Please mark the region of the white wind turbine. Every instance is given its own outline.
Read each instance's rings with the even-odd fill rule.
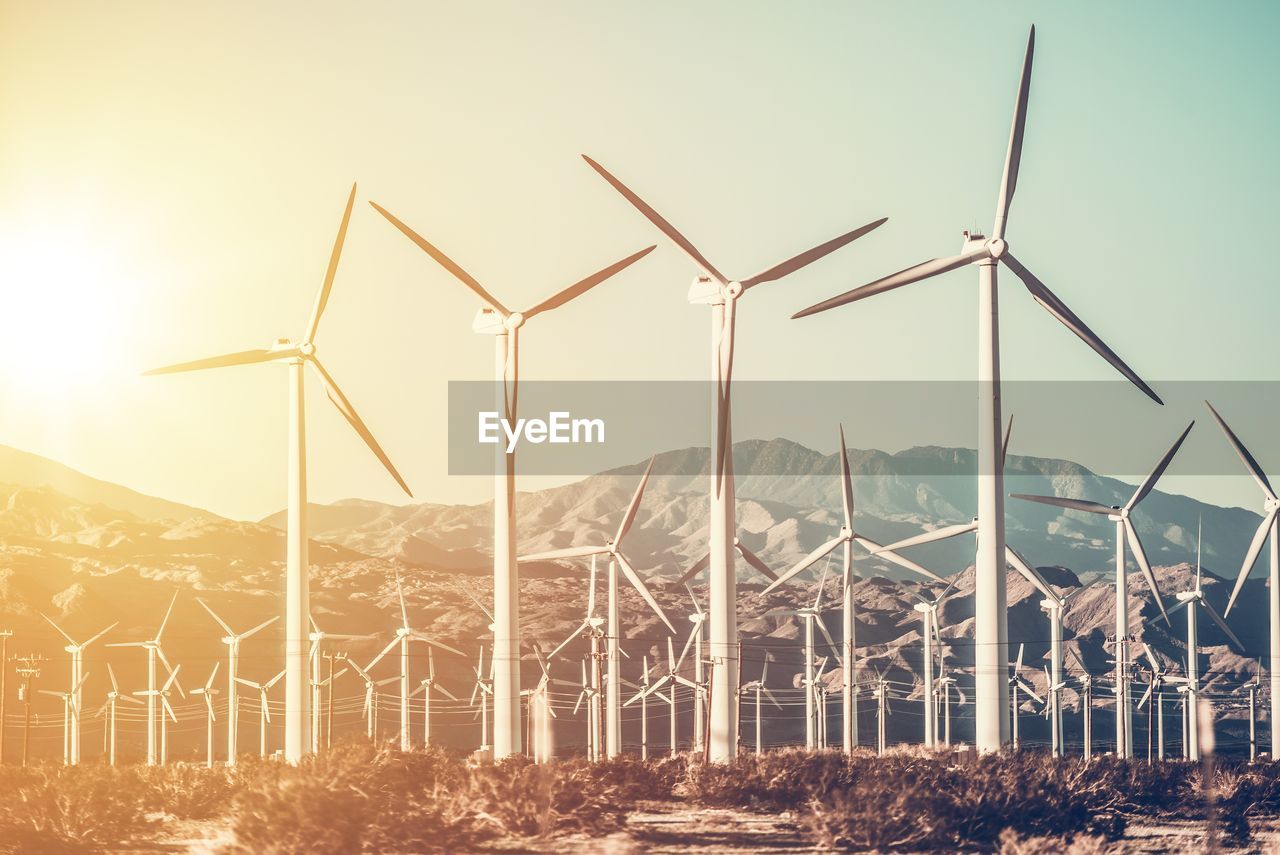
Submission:
[[[1093,676],[1080,658],[1074,647],[1068,650],[1080,672],[1079,680],[1081,684],[1081,705],[1083,740],[1083,756],[1085,760],[1092,759],[1092,746]]]
[[[325,389],[326,395],[408,496],[412,493],[359,415],[318,358],[314,339],[334,281],[356,193],[353,184],[321,288],[300,341],[296,344],[282,337],[268,347],[177,364],[145,372],[147,376],[270,362],[284,362],[289,368],[289,429],[285,593],[285,760],[295,764],[312,745],[309,732],[311,691],[308,682],[308,622],[310,617],[304,390],[304,366],[311,365]]]
[[[422,692],[424,699],[424,716],[423,745],[428,747],[431,743],[431,710],[432,694],[435,690],[456,703],[459,699],[446,688],[438,683],[435,673],[434,660],[434,648],[428,646],[428,676],[420,681],[420,687],[413,692],[412,697]]]
[[[119,642],[105,645],[109,647],[136,647],[144,649],[147,653],[147,688],[144,692],[135,694],[145,694],[147,711],[147,765],[156,765],[158,758],[158,740],[157,699],[160,695],[157,668],[158,662],[163,664],[167,672],[172,673],[173,669],[166,658],[161,646],[161,638],[176,602],[176,590],[154,637],[148,640],[139,642]]]
[[[400,723],[399,734],[401,750],[407,752],[412,749],[411,726],[409,711],[409,645],[411,641],[423,642],[431,647],[436,647],[459,656],[466,656],[461,651],[440,642],[411,626],[407,614],[407,609],[400,579],[397,575],[396,583],[402,621],[400,626],[396,628],[395,635],[385,648],[364,668],[369,671],[394,648],[398,646],[400,655]]]
[[[878,674],[877,680],[872,689],[872,694],[877,702],[877,755],[884,755],[887,749],[887,716],[892,713],[888,703],[891,697],[892,689],[887,679],[883,674]]]
[[[1040,305],[1157,403],[1162,403],[1154,391],[1081,321],[1065,304],[1011,254],[1004,234],[1019,172],[1030,86],[1035,31],[1033,26],[1028,39],[991,238],[966,231],[960,255],[927,261],[805,309],[792,317],[804,317],[967,266],[977,266],[979,285],[978,335],[978,518],[982,521],[976,565],[975,616],[976,631],[975,664],[976,745],[981,752],[997,752],[1008,738],[1008,687],[1004,677],[1008,655],[1004,566],[1004,466],[1000,449],[1001,399],[997,265],[1002,262],[1019,278]]]
[[[934,748],[937,744],[937,695],[934,684],[933,671],[936,659],[933,646],[936,641],[941,649],[942,643],[939,631],[939,621],[938,610],[956,585],[954,579],[937,597],[930,599],[913,591],[913,595],[918,601],[912,608],[922,616],[923,666],[924,744],[926,748]]]
[[[324,645],[329,641],[361,641],[370,639],[374,636],[364,635],[342,634],[326,632],[320,628],[313,615],[309,616],[311,631],[308,636],[310,644],[309,654],[311,698],[311,752],[319,753],[322,742],[321,736],[323,731],[321,723],[322,703],[322,690],[331,686],[331,682],[347,670],[325,677],[321,677],[321,662]],[[330,699],[333,692],[330,688]]]
[[[182,666],[180,665],[170,669],[168,677],[159,689],[152,689],[136,691],[132,694],[139,696],[147,696],[150,703],[159,698],[160,709],[159,720],[159,744],[158,763],[164,766],[167,762],[167,724],[169,720],[177,723],[177,717],[170,700],[171,691],[176,688],[180,695],[185,698],[185,693],[177,679]],[[168,669],[168,662],[164,663]]]
[[[1176,594],[1179,603],[1170,609],[1170,613],[1187,606],[1187,687],[1194,700],[1188,706],[1188,759],[1195,761],[1201,760],[1199,706],[1199,662],[1197,609],[1202,609],[1224,633],[1231,644],[1244,653],[1243,644],[1205,597],[1202,588],[1201,541],[1201,531],[1198,527],[1196,568],[1193,590]]]
[[[851,472],[842,424],[839,428],[839,452],[843,524],[836,537],[821,545],[784,573],[764,590],[766,594],[804,571],[839,547],[843,546],[842,585],[842,740],[845,753],[851,753],[858,743],[857,722],[857,693],[855,684],[857,665],[855,606],[853,598],[853,545],[857,544],[869,552],[881,550],[875,553],[885,559],[934,581],[944,581],[923,567],[890,551],[883,551],[880,544],[856,532],[854,527],[855,505]]]
[[[520,717],[521,705],[520,673],[519,578],[516,555],[515,478],[515,453],[503,453],[499,446],[495,470],[494,523],[494,625],[494,663],[501,662],[503,667],[495,668],[494,691],[494,757],[500,758],[521,753]],[[570,302],[641,259],[656,247],[650,246],[600,270],[522,312],[509,310],[474,278],[440,250],[377,203],[370,205],[477,296],[484,303],[472,323],[473,332],[494,337],[498,412],[511,423],[516,420],[519,378],[519,332],[527,320]]]
[[[1021,678],[1020,673],[1023,669],[1024,645],[1020,642],[1016,662],[1010,662],[1008,667],[1012,669],[1008,679],[1008,683],[1011,689],[1012,721],[1012,743],[1014,750],[1018,750],[1020,746],[1019,723],[1019,713],[1021,705],[1018,694],[1019,688],[1039,704],[1044,704],[1045,702],[1026,681]]]
[[[41,689],[39,693],[59,698],[63,703],[64,708],[63,715],[63,765],[72,765],[70,740],[71,730],[72,711],[77,697],[89,675],[87,672],[82,674],[78,682],[72,685],[69,691],[65,692]]]
[[[739,689],[740,697],[749,695],[754,696],[754,705],[755,751],[756,755],[762,754],[762,732],[763,728],[762,705],[762,700],[765,696],[777,709],[782,710],[782,706],[767,685],[768,667],[772,657],[766,652],[760,677],[755,680],[742,684]]]
[[[96,717],[104,717],[104,750],[107,755],[109,765],[116,766],[116,711],[117,703],[121,700],[141,706],[143,702],[130,695],[120,692],[117,680],[111,665],[107,663],[107,668],[112,688],[108,693],[104,703],[97,712]]]
[[[686,255],[700,272],[688,291],[689,303],[711,307],[711,332],[712,436],[709,492],[710,512],[709,548],[710,628],[710,657],[726,667],[716,667],[714,677],[716,684],[710,693],[713,706],[709,758],[715,762],[729,762],[737,755],[737,724],[735,720],[738,670],[734,661],[738,653],[736,574],[733,554],[737,530],[732,452],[732,421],[731,388],[735,341],[736,307],[743,294],[756,285],[779,280],[811,264],[882,225],[886,220],[880,219],[816,246],[750,277],[733,281],[720,272],[669,222],[596,161],[584,155],[586,162]]]
[[[70,682],[72,696],[68,706],[69,715],[68,726],[68,762],[72,765],[79,764],[81,757],[80,745],[81,713],[83,706],[81,691],[83,668],[83,654],[85,649],[116,626],[117,621],[82,643],[78,643],[52,619],[42,613],[42,617],[60,633],[69,642],[63,649],[71,655]]]
[[[207,759],[206,764],[208,768],[213,768],[215,761],[214,738],[214,727],[216,720],[216,716],[213,697],[221,692],[212,687],[221,663],[216,661],[205,684],[192,690],[191,694],[201,696],[206,708]]]
[[[608,556],[606,654],[607,666],[605,707],[606,739],[606,756],[614,757],[621,753],[621,660],[620,643],[621,631],[619,605],[619,569],[657,616],[674,632],[674,627],[621,550],[622,541],[630,530],[638,512],[654,463],[651,458],[613,537],[600,544],[572,547],[520,556],[518,562],[580,558],[589,556],[593,559],[592,584],[594,589],[594,561],[597,556]]]
[[[580,691],[573,710],[575,716],[579,713],[585,700],[587,707],[587,731],[586,752],[588,760],[595,761],[601,760],[599,719],[600,715],[599,695],[600,691],[598,676],[598,660],[592,660],[592,667],[588,667],[588,656],[581,662],[581,680]]]
[[[247,687],[257,690],[259,694],[259,714],[260,757],[268,757],[268,729],[271,719],[268,696],[269,690],[280,680],[286,677],[287,670],[283,670],[264,683],[260,683],[240,677],[236,677],[237,682]]]
[[[1143,643],[1143,652],[1150,665],[1152,676],[1146,692],[1138,703],[1138,710],[1154,699],[1157,739],[1157,755],[1162,761],[1165,757],[1164,713],[1163,709],[1164,689],[1165,685],[1187,685],[1187,677],[1179,677],[1168,674],[1147,645]]]
[[[1066,509],[1101,515],[1114,522],[1116,541],[1115,567],[1116,623],[1116,650],[1115,667],[1117,698],[1116,733],[1117,753],[1126,759],[1133,758],[1132,703],[1129,672],[1132,661],[1129,650],[1130,636],[1128,609],[1128,589],[1125,548],[1127,543],[1152,592],[1154,600],[1167,623],[1168,617],[1155,577],[1131,517],[1133,510],[1149,495],[1195,424],[1193,420],[1177,439],[1123,506],[1110,506],[1091,501],[1051,496],[1036,496],[1024,494],[1012,494],[1016,498]]]
[[[1228,617],[1244,584],[1269,536],[1269,554],[1270,566],[1268,580],[1269,650],[1268,654],[1271,715],[1271,752],[1273,759],[1280,748],[1280,664],[1280,498],[1270,484],[1263,469],[1213,406],[1206,400],[1207,406],[1233,448],[1261,490],[1264,498],[1263,518],[1251,542],[1223,616]]]
[[[363,669],[352,660],[348,660],[348,664],[365,683],[365,696],[363,708],[363,713],[367,723],[367,737],[371,742],[376,741],[378,730],[378,714],[380,703],[378,688],[391,683],[398,682],[400,678],[396,676],[376,680],[368,673],[367,666]]]
[[[277,615],[246,631],[238,634],[201,598],[196,598],[198,603],[204,608],[223,630],[227,634],[220,640],[228,649],[228,675],[227,698],[228,705],[227,722],[227,766],[235,765],[238,749],[238,715],[239,705],[237,677],[241,643],[277,620]]]
[[[1065,687],[1063,672],[1063,619],[1066,603],[1087,587],[1082,586],[1067,594],[1061,595],[1045,581],[1036,569],[1011,547],[1007,547],[1007,556],[1011,565],[1044,596],[1039,605],[1045,611],[1050,623],[1050,677],[1047,684],[1048,703],[1047,712],[1051,722],[1052,750],[1055,757],[1063,754],[1064,738],[1062,724],[1061,689]]]
[[[672,638],[669,634],[666,639],[668,671],[655,681],[651,681],[646,656],[646,668],[640,691],[623,704],[629,706],[638,700],[642,702],[642,707],[647,720],[647,697],[655,693],[670,706],[670,717],[669,750],[672,757],[678,753],[678,722],[675,691],[678,670],[683,661],[677,661],[674,651]],[[668,690],[668,694],[664,695],[658,693],[665,686]]]
[[[476,678],[469,704],[474,707],[478,696],[480,700],[480,706],[475,717],[481,721],[481,740],[480,751],[485,752],[491,752],[492,748],[489,738],[489,722],[488,699],[493,696],[496,667],[493,654],[491,653],[488,677],[484,676],[483,668],[484,656],[484,647],[482,643],[479,650],[477,664],[473,670]]]
[[[528,691],[528,721],[530,753],[536,763],[548,763],[553,759],[554,753],[552,719],[557,717],[549,694],[551,681],[549,660],[543,656],[538,644],[533,644],[533,650],[542,675],[534,688]]]
[[[815,628],[820,631],[839,663],[839,647],[827,629],[822,616],[822,598],[827,577],[827,570],[825,566],[822,575],[817,583],[815,596],[811,606],[794,609],[778,609],[767,612],[761,617],[798,616],[804,621],[804,662],[805,710],[806,722],[805,726],[806,748],[813,749],[818,747],[818,722],[815,704],[816,698],[814,687],[816,683],[815,670],[818,660],[815,645]]]

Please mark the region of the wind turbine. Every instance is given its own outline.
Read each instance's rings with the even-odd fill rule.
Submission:
[[[309,618],[311,630],[308,637],[310,643],[309,654],[311,698],[311,752],[319,753],[322,741],[321,737],[323,729],[321,725],[322,701],[322,692],[324,688],[331,685],[331,681],[345,671],[321,678],[321,662],[325,641],[361,641],[371,639],[373,636],[331,633],[322,630],[312,614]],[[330,688],[330,700],[333,693]]]
[[[431,743],[431,703],[433,690],[437,691],[457,703],[459,699],[443,686],[438,684],[435,673],[434,660],[434,647],[428,646],[428,676],[420,682],[419,688],[414,691],[413,697],[422,692],[424,699],[424,718],[423,745],[428,747]]]
[[[311,692],[308,683],[308,622],[310,617],[304,390],[304,365],[312,366],[325,389],[326,395],[408,496],[413,494],[341,389],[317,357],[315,338],[334,280],[357,190],[353,184],[321,288],[300,341],[296,344],[282,337],[265,349],[251,350],[173,365],[149,371],[146,376],[281,361],[289,367],[289,437],[287,491],[288,496],[285,585],[285,760],[296,764],[312,744],[309,733]]]
[[[1144,643],[1143,652],[1150,665],[1152,677],[1146,692],[1138,703],[1138,710],[1149,703],[1154,696],[1155,702],[1155,715],[1157,727],[1157,755],[1160,760],[1165,759],[1165,746],[1163,705],[1164,689],[1166,685],[1185,685],[1188,678],[1169,675],[1161,664],[1155,657],[1148,645]]]
[[[260,729],[260,757],[268,756],[267,744],[268,740],[268,726],[272,720],[269,708],[268,692],[281,678],[287,678],[287,670],[283,670],[264,683],[259,683],[240,677],[235,677],[238,683],[258,691],[260,711],[259,723]]]
[[[1034,300],[1157,403],[1162,403],[1153,390],[1083,323],[1077,315],[1011,254],[1004,234],[1019,172],[1030,88],[1035,31],[1032,26],[1027,43],[991,238],[965,231],[960,255],[927,261],[809,307],[792,317],[811,315],[960,268],[976,264],[979,276],[978,341],[979,418],[978,431],[978,518],[982,521],[976,565],[975,614],[975,662],[976,746],[981,752],[999,751],[1008,736],[1008,686],[1004,676],[1008,654],[1004,568],[1004,465],[1000,448],[1001,394],[997,265],[1002,262],[1024,283]]]
[[[163,663],[167,672],[172,673],[173,669],[166,658],[161,646],[161,638],[176,602],[176,590],[153,639],[139,642],[119,642],[105,645],[109,647],[136,647],[144,649],[147,653],[147,671],[148,679],[146,692],[134,694],[145,694],[147,711],[147,765],[156,765],[158,759],[157,722],[157,699],[160,695],[159,685],[157,679],[157,662]]]
[[[675,689],[677,684],[678,670],[682,663],[683,655],[678,662],[674,653],[672,637],[668,635],[666,639],[668,671],[655,681],[651,681],[647,666],[643,679],[641,690],[624,703],[624,707],[629,706],[638,700],[642,702],[642,708],[647,716],[647,697],[655,693],[670,706],[670,717],[669,750],[672,757],[678,753],[678,724]],[[657,694],[665,685],[668,689],[668,695]]]
[[[583,155],[587,163],[691,260],[700,273],[689,288],[689,303],[711,307],[711,367],[713,432],[711,445],[709,559],[710,614],[710,655],[712,660],[730,666],[715,668],[717,684],[711,692],[713,708],[709,758],[715,762],[730,762],[737,754],[736,700],[738,667],[733,667],[738,648],[736,617],[736,576],[733,553],[737,531],[732,453],[732,421],[731,388],[734,353],[737,303],[755,285],[779,280],[811,264],[882,225],[887,219],[877,220],[819,245],[750,277],[733,281],[720,272],[668,221],[595,160]]]
[[[658,617],[674,632],[674,627],[621,550],[621,544],[635,520],[655,461],[651,458],[624,514],[614,537],[601,544],[572,547],[518,557],[519,562],[568,559],[590,556],[593,560],[593,577],[595,556],[608,556],[606,653],[607,665],[605,708],[605,754],[611,758],[621,754],[621,674],[619,592],[618,570],[622,573]]]
[[[70,737],[71,731],[72,708],[85,681],[89,675],[85,673],[80,677],[79,681],[71,686],[69,691],[63,692],[41,689],[40,693],[62,699],[64,708],[63,717],[63,765],[71,765],[72,761]]]
[[[495,669],[494,692],[494,757],[500,758],[521,753],[520,715],[521,701],[520,679],[519,578],[516,555],[515,480],[515,453],[500,453],[495,473],[494,522],[494,623],[498,627],[494,635],[494,663],[501,661],[503,667]],[[512,424],[516,419],[519,377],[519,333],[524,324],[533,317],[566,304],[640,260],[656,247],[650,246],[600,270],[523,311],[511,311],[462,268],[422,236],[378,204],[371,202],[371,206],[476,295],[483,303],[472,324],[473,333],[494,336],[498,411]]]
[[[1012,744],[1015,751],[1020,749],[1019,724],[1019,716],[1020,702],[1018,692],[1019,688],[1039,704],[1044,704],[1045,702],[1028,683],[1021,678],[1020,672],[1023,668],[1024,644],[1020,643],[1016,662],[1010,662],[1009,666],[1012,670],[1008,680],[1011,691],[1012,715]]]
[[[930,599],[913,592],[913,596],[919,601],[912,608],[922,616],[923,662],[924,743],[926,748],[934,748],[937,744],[937,720],[936,695],[933,679],[933,671],[935,660],[933,645],[936,640],[940,648],[942,643],[939,633],[938,609],[950,593],[955,583],[954,579],[937,598]]]
[[[363,714],[367,721],[367,737],[371,742],[375,742],[377,738],[377,720],[380,703],[377,690],[379,687],[398,681],[400,677],[394,676],[377,680],[373,679],[366,668],[362,668],[352,660],[348,660],[348,664],[364,682],[366,687]]]
[[[952,743],[951,734],[951,694],[953,690],[958,696],[959,707],[968,704],[968,698],[958,684],[956,679],[945,670],[945,657],[942,657],[940,672],[940,676],[937,682],[937,687],[941,695],[943,704],[943,734],[942,739],[944,745],[950,747]]]
[[[175,724],[177,720],[176,714],[169,699],[172,691],[175,687],[180,695],[185,698],[186,694],[177,680],[181,665],[169,669],[166,661],[165,663],[169,676],[159,689],[153,689],[134,691],[134,695],[147,696],[150,701],[157,697],[161,706],[159,721],[159,754],[158,761],[160,765],[165,765],[167,761],[167,721],[172,720]]]
[[[1168,615],[1143,546],[1130,516],[1141,501],[1149,495],[1195,424],[1193,420],[1177,439],[1123,506],[1110,506],[1091,501],[1053,496],[1038,496],[1023,494],[1012,494],[1016,498],[1066,509],[1102,515],[1114,522],[1116,537],[1115,571],[1116,619],[1116,649],[1115,676],[1117,687],[1116,741],[1118,754],[1127,759],[1133,758],[1132,699],[1129,687],[1131,658],[1129,654],[1130,633],[1128,611],[1128,590],[1125,547],[1127,542],[1151,590],[1156,604],[1167,623]]]
[[[1202,530],[1198,527],[1196,571],[1193,590],[1176,594],[1180,602],[1169,611],[1174,612],[1187,606],[1187,686],[1192,696],[1192,701],[1188,706],[1188,753],[1189,759],[1196,761],[1201,760],[1199,706],[1198,702],[1200,688],[1199,681],[1197,608],[1202,609],[1224,633],[1232,645],[1243,653],[1243,644],[1205,597],[1202,588],[1201,541]]]
[[[216,721],[216,716],[213,698],[220,691],[212,687],[221,662],[216,662],[205,684],[192,690],[190,694],[202,696],[206,709],[207,753],[207,767],[212,768],[215,762],[214,741],[214,725]]]
[[[1270,484],[1261,466],[1213,406],[1206,400],[1207,406],[1229,442],[1261,490],[1264,498],[1263,518],[1251,542],[1223,616],[1228,618],[1236,600],[1264,545],[1270,535],[1269,551],[1270,565],[1268,580],[1269,651],[1268,655],[1271,714],[1271,755],[1275,759],[1280,739],[1277,729],[1280,724],[1280,498]]]
[[[549,763],[553,758],[552,719],[557,717],[549,695],[549,685],[551,681],[549,660],[543,656],[539,645],[533,644],[533,652],[542,674],[535,687],[529,691],[528,722],[531,755],[536,763]]]
[[[402,751],[408,752],[412,749],[411,724],[409,713],[409,642],[414,641],[422,642],[432,647],[436,647],[460,656],[466,656],[461,651],[440,642],[420,631],[410,626],[401,581],[397,574],[396,583],[402,621],[401,626],[396,628],[395,635],[385,648],[364,669],[369,672],[387,653],[399,645],[400,659],[400,746]]]
[[[1007,553],[1010,563],[1045,597],[1040,602],[1041,608],[1045,611],[1050,623],[1050,674],[1047,684],[1048,703],[1046,709],[1051,724],[1052,750],[1055,757],[1062,756],[1064,748],[1064,737],[1062,723],[1061,689],[1065,687],[1063,672],[1063,616],[1067,602],[1085,589],[1084,585],[1065,595],[1061,595],[1045,581],[1036,569],[1011,547],[1007,547]]]
[[[891,687],[883,674],[879,674],[873,688],[872,693],[877,702],[877,754],[883,756],[887,749],[886,716],[892,713],[888,703],[891,696]]]
[[[805,710],[806,722],[805,726],[806,748],[811,750],[818,747],[816,696],[814,689],[815,683],[815,666],[818,660],[815,648],[815,628],[819,630],[839,662],[839,647],[825,626],[822,616],[822,597],[827,577],[826,566],[816,586],[816,593],[811,606],[794,609],[779,609],[765,613],[762,617],[791,616],[801,617],[804,624],[804,662]]]
[[[1093,705],[1092,700],[1094,679],[1074,648],[1068,650],[1080,671],[1080,680],[1082,688],[1081,706],[1083,737],[1083,756],[1086,761],[1092,758],[1092,715]]]
[[[83,654],[85,649],[119,624],[114,623],[82,643],[78,643],[52,619],[42,613],[42,617],[60,633],[69,642],[63,649],[71,655],[70,681],[72,696],[68,706],[69,713],[68,726],[69,741],[68,746],[68,764],[73,765],[79,764],[81,756],[80,747],[80,716],[82,708],[82,698],[80,688],[83,669]]]
[[[492,746],[489,739],[489,723],[488,700],[494,693],[494,683],[496,671],[495,655],[491,653],[489,675],[485,677],[483,671],[483,665],[484,647],[481,643],[477,663],[474,669],[476,679],[470,699],[470,705],[475,706],[478,695],[481,702],[476,717],[480,719],[481,725],[481,740],[480,751],[485,752],[492,752]]]
[[[855,505],[851,473],[843,427],[839,425],[839,434],[841,485],[843,524],[836,537],[824,543],[779,577],[763,591],[768,593],[810,567],[839,547],[843,546],[842,587],[842,739],[845,753],[850,755],[858,743],[857,724],[857,695],[855,684],[857,665],[855,610],[852,585],[853,545],[858,544],[869,552],[883,549],[880,544],[856,532],[854,527]],[[891,551],[878,551],[879,556],[934,581],[943,581],[931,571]]]
[[[204,608],[223,630],[227,634],[220,640],[228,648],[227,727],[227,765],[232,766],[236,764],[238,737],[238,667],[241,643],[280,618],[275,616],[242,633],[237,634],[202,598],[196,598],[198,603]]]
[[[1257,755],[1256,722],[1257,718],[1257,696],[1261,683],[1261,662],[1259,661],[1258,670],[1253,679],[1240,688],[1248,693],[1249,725],[1249,744],[1250,762],[1255,762]]]
[[[95,717],[105,717],[105,728],[104,732],[105,746],[109,765],[116,766],[116,703],[121,700],[141,706],[143,702],[130,695],[120,692],[117,679],[109,662],[107,667],[112,689],[107,695],[106,700],[97,713]]]
[[[773,693],[767,686],[767,674],[771,656],[766,652],[760,677],[755,680],[742,684],[739,690],[741,696],[754,695],[755,731],[755,755],[762,755],[762,698],[767,697],[772,704],[781,711],[782,707]]]

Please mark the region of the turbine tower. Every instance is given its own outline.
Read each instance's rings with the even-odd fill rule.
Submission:
[[[271,362],[284,362],[289,368],[289,421],[287,542],[285,584],[285,760],[296,764],[310,748],[310,691],[308,667],[309,643],[309,584],[304,387],[304,366],[313,367],[332,402],[408,496],[413,494],[340,388],[318,358],[314,339],[333,285],[356,194],[353,184],[321,288],[300,341],[296,344],[283,337],[265,349],[251,350],[163,367],[144,373],[154,375]]]
[[[1035,28],[1029,35],[991,238],[966,231],[960,255],[927,261],[802,310],[792,317],[804,317],[967,266],[977,266],[979,290],[978,333],[978,517],[981,522],[977,550],[975,598],[975,690],[976,746],[981,752],[997,752],[1009,737],[1007,668],[1008,654],[1004,560],[1004,466],[1000,447],[1001,401],[997,265],[1002,262],[1020,279],[1037,302],[1157,403],[1162,403],[1154,391],[1081,321],[1065,304],[1011,254],[1004,235],[1020,166],[1031,76]]]
[[[1127,759],[1133,758],[1133,701],[1130,690],[1130,667],[1133,661],[1128,647],[1131,642],[1128,611],[1128,594],[1125,546],[1127,542],[1151,590],[1157,606],[1168,623],[1168,617],[1153,572],[1131,517],[1132,512],[1150,493],[1171,462],[1194,425],[1194,420],[1185,429],[1123,506],[1110,506],[1090,501],[1052,496],[1036,496],[1024,494],[1012,494],[1016,498],[1066,509],[1102,515],[1114,522],[1116,535],[1115,571],[1116,633],[1115,677],[1117,697],[1116,734],[1117,754]]]
[[[67,760],[69,765],[78,765],[81,757],[80,744],[80,735],[81,713],[83,708],[82,697],[83,655],[85,649],[117,625],[114,623],[82,643],[78,643],[52,619],[42,613],[42,617],[60,633],[68,642],[64,649],[71,655],[70,683],[72,687],[68,704],[68,753]],[[5,664],[0,662],[0,668]]]
[[[877,220],[817,246],[750,277],[732,281],[719,271],[669,222],[596,161],[583,154],[585,161],[683,252],[700,272],[688,291],[689,303],[711,307],[712,458],[709,487],[710,516],[709,531],[709,656],[718,666],[713,671],[709,759],[714,762],[731,762],[737,754],[738,645],[736,575],[734,556],[736,533],[736,505],[732,459],[731,392],[737,302],[752,286],[784,278],[881,226],[887,219]]]
[[[1251,542],[1223,616],[1229,616],[1237,598],[1264,545],[1270,536],[1269,553],[1270,563],[1268,597],[1269,631],[1269,672],[1271,715],[1271,757],[1275,759],[1280,742],[1277,731],[1280,726],[1280,498],[1270,484],[1262,468],[1217,411],[1206,400],[1206,404],[1231,445],[1262,491],[1264,499],[1263,519]]]
[[[172,674],[174,670],[170,665],[161,647],[161,638],[176,602],[177,592],[175,591],[167,610],[153,638],[139,642],[121,642],[105,645],[109,647],[138,647],[147,651],[147,672],[148,676],[147,689],[139,694],[146,695],[147,719],[147,765],[156,765],[158,760],[157,721],[157,699],[161,694],[157,680],[157,660],[164,665],[168,673]]]
[[[494,713],[493,758],[497,759],[522,753],[521,724],[519,577],[516,554],[515,481],[515,453],[503,453],[499,444],[498,463],[495,467],[494,526],[494,633],[492,659],[495,669],[493,688]],[[479,297],[483,304],[473,322],[473,332],[494,336],[497,409],[508,422],[516,421],[518,397],[519,331],[526,322],[537,315],[570,302],[641,259],[656,247],[650,246],[604,268],[522,312],[509,310],[475,279],[432,244],[377,203],[370,204],[419,247]]]

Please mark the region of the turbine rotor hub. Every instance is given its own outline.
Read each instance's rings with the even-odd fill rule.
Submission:
[[[743,293],[744,289],[741,283],[735,280],[730,282],[726,285],[722,286],[722,292],[727,300],[736,300]]]
[[[300,344],[298,347],[299,352],[305,357],[310,357],[314,355],[316,351],[314,343],[307,341]]]
[[[503,324],[509,330],[514,331],[523,325],[526,320],[522,312],[513,312],[504,319]]]
[[[992,259],[998,260],[1004,255],[1007,250],[1007,242],[1000,238],[994,238],[986,243]]]

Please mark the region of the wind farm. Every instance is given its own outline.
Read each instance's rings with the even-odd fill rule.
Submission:
[[[686,31],[653,32],[670,10],[508,11],[554,48],[550,63],[460,9],[439,10],[439,57],[400,42],[427,21],[418,9],[398,12],[406,30],[325,8],[271,60],[247,47],[246,71],[282,87],[288,60],[298,102],[271,106],[168,18],[150,24],[220,77],[195,82],[173,57],[145,53],[162,92],[184,80],[191,99],[149,134],[126,84],[109,101],[125,117],[81,175],[54,154],[82,152],[15,98],[9,157],[22,182],[1,171],[0,229],[19,235],[0,275],[12,297],[0,382],[13,426],[0,426],[0,791],[0,836],[22,851],[188,849],[203,851],[761,851],[767,848],[863,851],[1254,851],[1280,844],[1280,512],[1266,431],[1279,400],[1265,366],[1265,212],[1236,170],[1280,130],[1249,100],[1280,64],[1229,44],[1280,31],[1280,15],[1252,8],[1223,13],[1212,75],[1233,95],[1205,107],[1235,138],[1206,133],[1153,94],[1152,74],[1187,81],[1196,63],[1145,44],[1124,56],[1145,18],[1127,9],[1109,34],[1082,33],[1083,14],[993,5],[986,27],[937,5],[928,12],[984,46],[978,53],[932,34],[905,40],[903,9],[690,10]],[[1210,206],[1225,213],[1195,238],[1222,247],[1225,221],[1240,235],[1211,288],[1190,275],[1177,228]],[[23,52],[0,63],[77,119],[87,114],[49,69]],[[126,166],[145,180],[116,217],[75,221]],[[341,83],[310,39],[353,35],[376,31]],[[1196,150],[1203,176],[1169,192],[1177,165],[1159,145]],[[959,251],[916,264],[921,239],[963,227]],[[61,57],[49,20],[29,9],[14,24]],[[644,44],[684,57],[684,74],[644,60]],[[751,62],[727,62],[731,19]],[[223,156],[190,133],[199,109]],[[467,44],[496,51],[478,65],[459,62]],[[409,77],[428,117],[406,114]],[[360,413],[327,366],[336,365],[359,397]],[[310,385],[338,411],[305,407]],[[1199,11],[1161,19],[1172,34]],[[884,71],[917,52],[912,74]],[[234,339],[268,345],[228,353]]]

